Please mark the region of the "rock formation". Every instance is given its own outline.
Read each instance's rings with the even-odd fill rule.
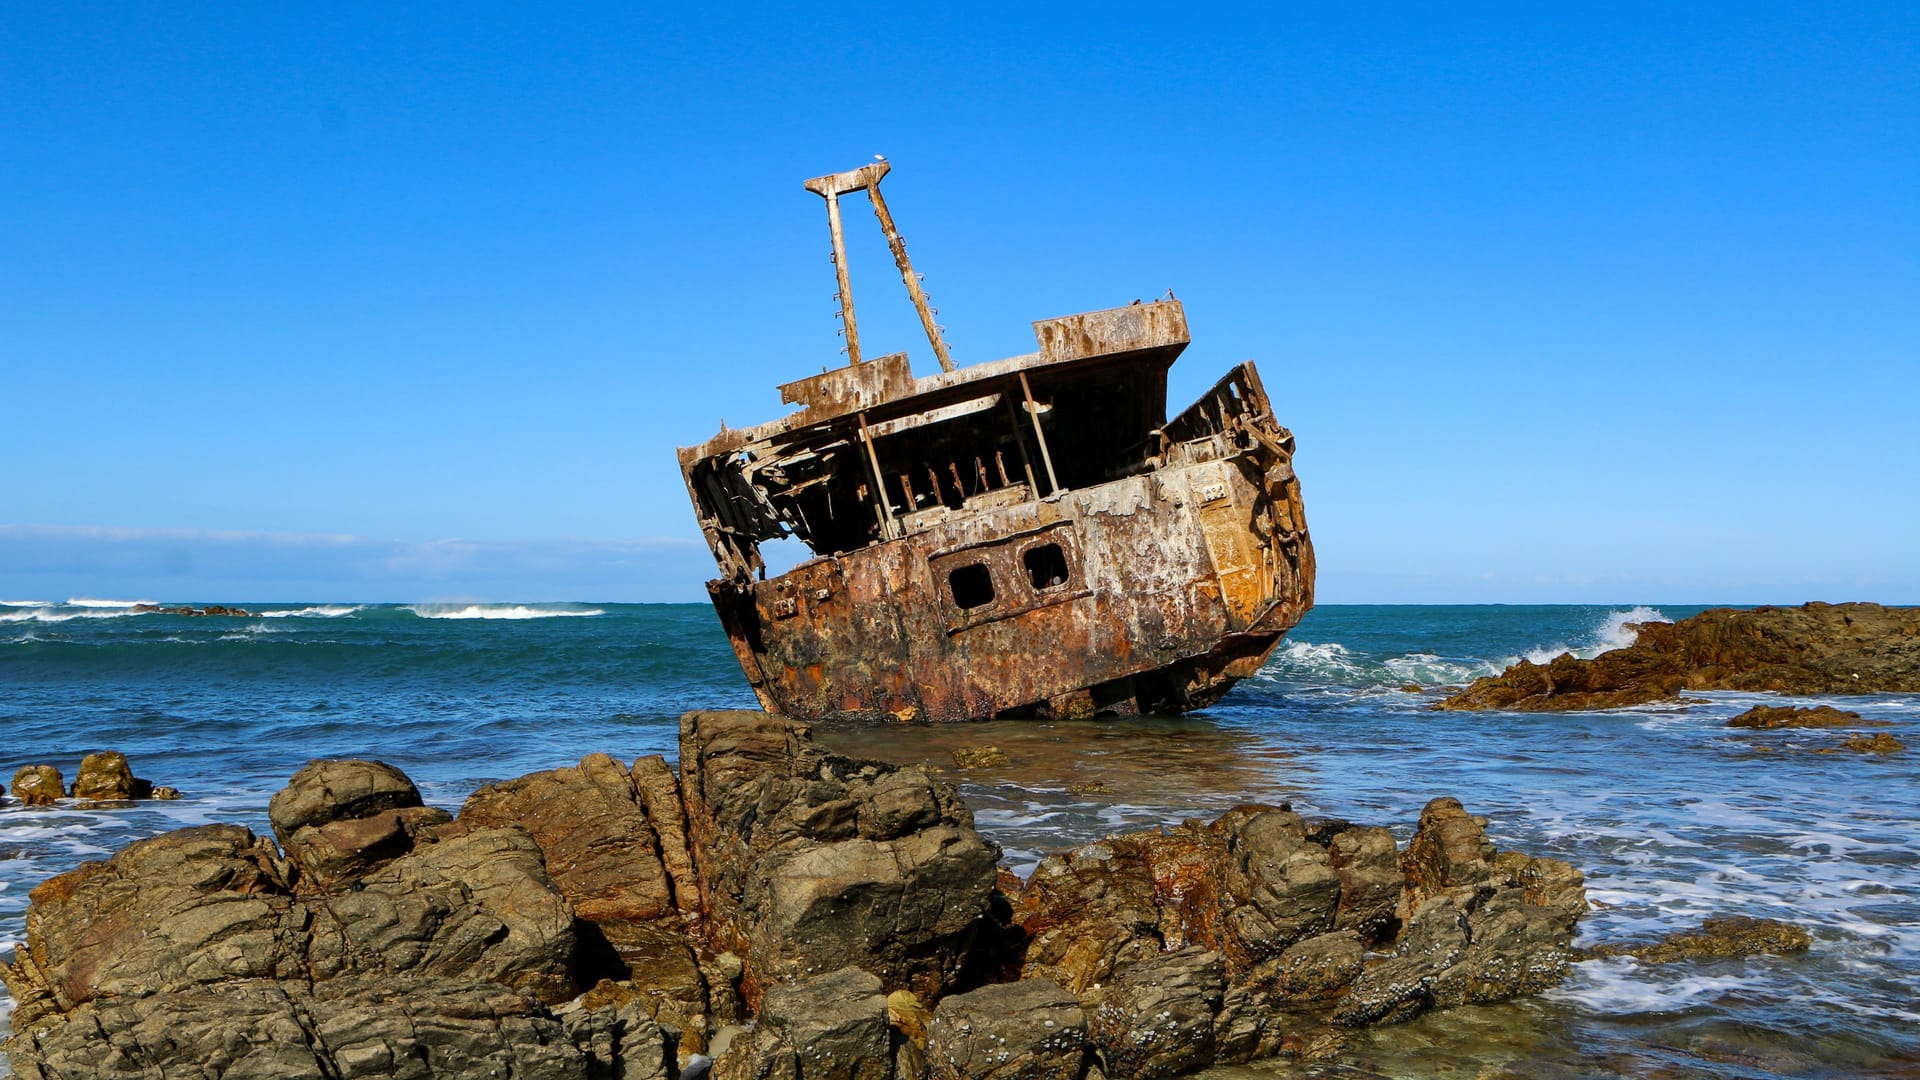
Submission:
[[[1584,895],[1580,873],[1564,863],[1494,850],[1479,819],[1448,798],[1431,802],[1404,852],[1384,829],[1305,820],[1285,807],[1242,807],[1213,822],[1118,836],[1046,859],[1024,884],[1007,873],[952,790],[924,769],[845,759],[819,748],[806,727],[757,712],[689,713],[682,721],[680,778],[656,757],[625,766],[606,756],[476,790],[456,818],[426,805],[404,773],[375,761],[314,761],[271,800],[272,840],[226,824],[154,836],[33,890],[25,943],[3,975],[18,1002],[9,1054],[20,1077],[617,1077],[671,1080],[707,1052],[715,1080],[1063,1080],[1157,1078],[1317,1045],[1341,1027],[1405,1019],[1427,1008],[1498,1000],[1547,987],[1564,973]]]
[[[1728,727],[1760,729],[1795,728],[1820,728],[1876,726],[1886,722],[1865,720],[1858,713],[1825,705],[1808,708],[1804,707],[1758,705],[1726,721]]]
[[[1582,959],[1629,955],[1645,963],[1669,963],[1683,960],[1737,957],[1761,954],[1779,954],[1808,951],[1812,938],[1803,928],[1776,920],[1743,916],[1728,916],[1705,919],[1699,929],[1670,934],[1656,942],[1600,945],[1584,951]]]
[[[145,799],[179,799],[180,792],[172,787],[156,786],[149,781],[134,776],[125,756],[115,750],[88,754],[83,758],[71,790],[64,785],[64,776],[57,767],[49,765],[31,765],[20,768],[13,776],[14,795],[26,806],[49,806],[66,797],[93,802],[120,802]]]
[[[31,765],[20,768],[13,776],[12,787],[15,797],[27,806],[41,806],[52,805],[65,796],[64,777],[56,767],[45,765]]]
[[[1802,695],[1920,691],[1920,608],[1890,608],[1868,603],[1810,603],[1796,608],[1714,609],[1676,623],[1639,623],[1636,643],[1583,661],[1565,653],[1542,666],[1523,660],[1500,675],[1484,677],[1433,707],[1452,710],[1499,709],[1546,711],[1602,709],[1676,700],[1682,690],[1770,691]]]

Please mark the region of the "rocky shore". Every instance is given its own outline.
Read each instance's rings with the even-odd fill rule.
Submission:
[[[708,1067],[719,1080],[1069,1080],[1170,1077],[1216,1064],[1323,1051],[1355,1028],[1540,991],[1564,977],[1585,895],[1581,873],[1563,862],[1494,850],[1479,819],[1451,799],[1433,799],[1403,849],[1383,827],[1306,820],[1285,806],[1244,806],[1208,823],[1116,836],[1046,858],[1024,882],[1007,872],[952,790],[923,767],[898,767],[830,754],[800,725],[757,712],[701,713],[682,718],[679,776],[658,756],[625,765],[605,755],[477,790],[456,815],[426,806],[403,772],[375,761],[314,761],[271,800],[272,840],[235,825],[204,825],[149,838],[33,889],[25,939],[3,976],[17,1003],[7,1052],[19,1077],[601,1077],[681,1079]]]
[[[1568,711],[1614,708],[1677,700],[1683,690],[1771,691],[1796,696],[1920,691],[1920,608],[1858,603],[1839,604],[1811,603],[1802,606],[1710,610],[1676,623],[1638,623],[1636,643],[1584,661],[1566,653],[1543,665],[1522,660],[1500,675],[1484,677],[1433,707],[1448,710]]]

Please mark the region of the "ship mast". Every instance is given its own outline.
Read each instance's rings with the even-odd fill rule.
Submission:
[[[843,327],[850,367],[862,363],[839,204],[839,196],[865,190],[935,355],[943,371],[952,372],[955,367],[927,298],[911,265],[904,242],[896,227],[880,191],[880,181],[890,170],[890,165],[883,159],[861,168],[805,181],[805,188],[822,196],[826,201]]]

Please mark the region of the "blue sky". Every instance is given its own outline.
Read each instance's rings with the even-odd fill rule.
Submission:
[[[1195,336],[1172,381],[1176,410],[1238,360],[1253,358],[1294,433],[1326,602],[1786,602],[1819,598],[1920,602],[1920,8],[1903,5],[1429,8],[887,7],[542,10],[494,5],[108,8],[9,4],[0,29],[0,598],[126,595],[170,600],[699,599],[710,567],[677,476],[672,448],[782,413],[774,385],[840,362],[823,212],[801,179],[889,156],[887,194],[962,364],[1030,351],[1032,320],[1177,292]],[[851,263],[868,354],[906,347],[920,372],[934,369],[867,214],[856,209]]]

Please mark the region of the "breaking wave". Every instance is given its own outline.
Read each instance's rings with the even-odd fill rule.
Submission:
[[[492,620],[519,620],[558,617],[583,617],[606,614],[602,609],[572,605],[476,604],[417,604],[407,605],[406,609],[423,618],[467,620],[473,619]]]
[[[1534,664],[1544,664],[1564,653],[1571,653],[1579,659],[1590,659],[1604,652],[1633,645],[1637,639],[1637,631],[1629,628],[1634,625],[1655,622],[1672,622],[1670,618],[1655,608],[1642,605],[1625,611],[1613,611],[1584,638],[1573,644],[1561,643],[1529,650],[1521,655]]]
[[[307,617],[318,617],[335,618],[350,615],[363,609],[362,605],[318,605],[296,609],[270,610],[254,612],[261,618]]]
[[[1497,675],[1522,659],[1543,664],[1566,652],[1587,660],[1605,651],[1632,645],[1638,634],[1628,627],[1641,623],[1671,621],[1665,614],[1649,606],[1610,610],[1587,630],[1548,645],[1520,647],[1490,655],[1447,655],[1433,651],[1417,651],[1381,657],[1341,643],[1288,638],[1260,672],[1263,679],[1305,687],[1340,688],[1345,692],[1376,693],[1414,687],[1432,687],[1463,684],[1484,676]]]

